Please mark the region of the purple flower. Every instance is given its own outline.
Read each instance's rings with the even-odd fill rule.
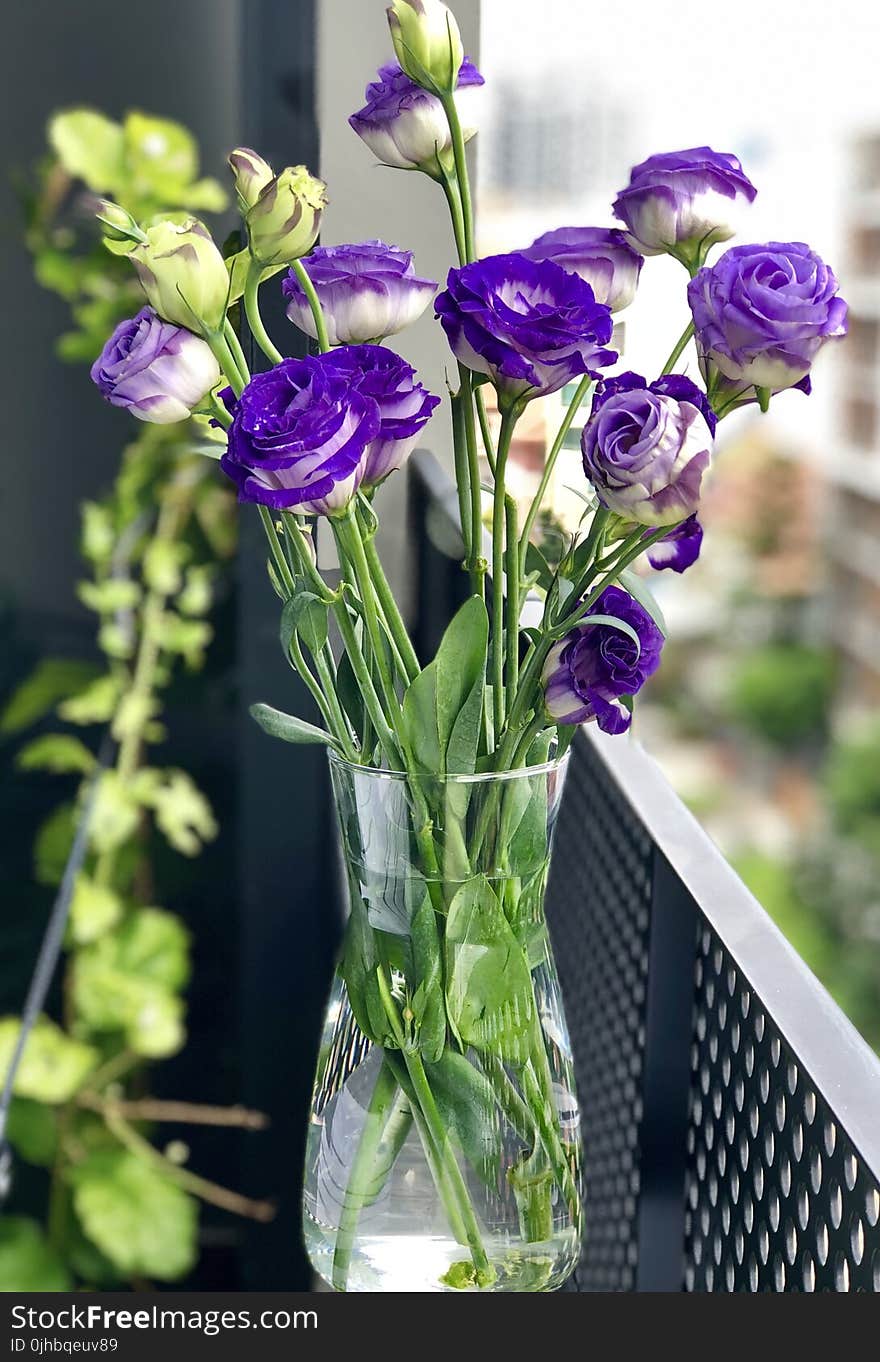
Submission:
[[[228,448],[221,461],[222,468],[239,487],[239,500],[306,513],[335,514],[346,508],[360,484],[365,453],[379,434],[381,422],[377,401],[354,388],[348,379],[333,368],[334,354],[285,360],[270,370],[254,376],[232,406],[233,421],[228,433]]]
[[[648,561],[655,570],[669,569],[680,574],[689,568],[699,557],[703,539],[703,529],[695,514],[670,531],[664,538],[649,548],[647,555]]]
[[[773,242],[762,245],[747,245],[730,248],[713,266],[701,269],[688,286],[688,297],[694,320],[698,347],[705,365],[715,370],[733,385],[762,387],[774,391],[803,385],[817,352],[827,340],[844,336],[847,330],[847,304],[837,295],[838,283],[833,271],[806,244]]]
[[[324,312],[330,343],[334,345],[374,341],[402,330],[421,315],[436,291],[436,282],[418,277],[415,272],[412,253],[374,240],[358,244],[316,248],[302,263],[314,286]],[[288,301],[287,316],[304,332],[316,339],[316,331],[309,303],[295,274],[292,270],[281,286]]]
[[[613,206],[614,215],[624,222],[639,250],[649,255],[680,251],[688,247],[706,250],[710,245],[730,238],[736,231],[735,220],[743,201],[753,202],[757,191],[745,174],[738,157],[703,146],[676,152],[654,155],[632,169],[628,186],[620,192]]]
[[[138,419],[158,424],[170,424],[184,420],[220,380],[219,366],[207,344],[188,330],[162,320],[151,306],[145,306],[134,318],[121,322],[113,332],[91,369],[91,377],[107,401],[116,406],[126,408]]]
[[[702,479],[710,460],[713,442],[714,419],[708,411],[705,395],[683,375],[669,375],[650,385],[636,374],[628,373],[606,382],[594,399],[592,414],[583,431],[582,446],[585,473],[597,492],[601,504],[626,519],[648,526],[674,525],[692,515],[698,506]]]
[[[356,390],[379,405],[380,430],[365,452],[360,482],[364,488],[372,487],[402,465],[414,447],[421,432],[440,400],[419,383],[414,369],[393,351],[378,345],[340,347],[327,356],[326,366]]]
[[[577,626],[551,648],[542,674],[547,713],[555,722],[572,725],[595,720],[603,731],[614,735],[626,731],[631,724],[631,713],[620,700],[621,696],[636,694],[649,676],[657,670],[664,639],[660,629],[641,605],[622,589],[611,586],[603,592]],[[590,615],[618,618],[628,629],[590,622]]]
[[[519,253],[489,257],[449,272],[446,291],[436,298],[436,311],[455,356],[468,368],[492,377],[502,403],[554,393],[573,378],[586,374],[597,376],[602,366],[615,362],[616,352],[603,348],[612,337],[611,309],[596,302],[591,286],[550,260],[534,261]]]
[[[549,259],[584,279],[592,288],[597,302],[608,306],[613,314],[629,306],[635,297],[643,259],[630,245],[623,231],[615,228],[569,227],[548,232],[539,237],[522,254],[533,260]]]
[[[424,169],[435,176],[439,174],[438,156],[447,163],[451,152],[450,130],[439,98],[420,87],[405,74],[396,61],[380,67],[377,80],[366,87],[366,106],[349,118],[350,125],[383,164],[404,169]],[[455,98],[465,140],[469,140],[477,130],[476,114],[480,96],[475,93],[485,81],[472,62],[466,57],[459,71]]]

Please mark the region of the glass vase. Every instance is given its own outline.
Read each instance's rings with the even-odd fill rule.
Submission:
[[[395,773],[353,765],[329,756],[351,911],[325,1018],[310,1117],[304,1188],[304,1236],[313,1268],[338,1291],[547,1291],[560,1287],[577,1263],[581,1229],[579,1116],[567,1029],[543,911],[552,833],[564,780],[565,760],[503,774],[437,777]]]

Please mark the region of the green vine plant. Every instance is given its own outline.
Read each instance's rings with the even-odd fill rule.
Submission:
[[[124,451],[114,484],[105,498],[82,506],[81,550],[89,571],[77,589],[80,600],[95,613],[102,667],[64,658],[44,658],[0,714],[0,736],[12,740],[40,725],[14,758],[20,772],[48,772],[80,782],[37,832],[34,850],[35,877],[47,887],[59,884],[89,783],[97,781],[89,819],[87,855],[74,889],[66,938],[60,1021],[41,1016],[30,1035],[16,1079],[7,1135],[18,1157],[47,1171],[45,1220],[5,1215],[0,1223],[0,1290],[59,1290],[176,1280],[190,1272],[197,1258],[198,1200],[259,1220],[270,1219],[273,1209],[206,1180],[187,1167],[188,1151],[181,1141],[162,1144],[165,1122],[259,1129],[266,1123],[261,1113],[150,1097],[149,1069],[185,1045],[185,992],[190,975],[190,936],[181,918],[159,905],[153,855],[161,840],[185,857],[197,856],[218,831],[210,804],[187,772],[155,759],[164,739],[163,696],[178,669],[199,669],[213,634],[209,618],[221,565],[236,547],[233,497],[212,476],[210,424],[198,416],[177,426],[146,425]],[[83,235],[83,195],[112,193],[138,219],[174,208],[221,210],[226,198],[216,181],[198,178],[198,155],[193,136],[174,123],[131,112],[120,125],[89,109],[57,114],[48,125],[52,155],[39,169],[35,188],[26,196],[27,236],[38,280],[67,300],[75,327],[60,339],[59,352],[67,360],[91,359],[100,349],[109,327],[138,307],[127,264]],[[19,1034],[19,1018],[0,1018],[0,1076],[6,1073]],[[113,759],[101,770],[96,754],[107,731],[113,737]]]

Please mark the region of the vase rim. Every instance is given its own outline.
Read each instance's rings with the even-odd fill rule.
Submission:
[[[570,747],[563,755],[538,764],[509,770],[472,773],[415,773],[425,778],[439,783],[460,784],[481,784],[498,781],[538,776],[566,768],[570,755]],[[407,781],[413,773],[366,765],[348,760],[332,749],[328,748],[328,759],[331,765],[356,773],[390,781]]]

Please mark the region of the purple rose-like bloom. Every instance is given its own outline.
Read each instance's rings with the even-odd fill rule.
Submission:
[[[356,244],[317,248],[301,262],[314,286],[323,310],[330,344],[358,344],[383,338],[404,329],[422,314],[436,291],[436,282],[418,277],[415,272],[412,253],[374,240]],[[314,339],[316,330],[310,306],[296,274],[291,270],[282,287],[287,300],[287,317]]]
[[[629,306],[634,299],[644,258],[631,247],[623,230],[614,228],[582,227],[568,227],[546,232],[521,253],[531,260],[549,259],[579,276],[592,287],[596,301],[609,307],[613,314]]]
[[[298,359],[286,359],[272,369],[254,376],[231,406],[233,421],[228,433],[228,447],[220,465],[239,488],[239,500],[307,513],[332,514],[345,510],[360,484],[366,451],[379,434],[381,421],[377,401],[361,392],[332,367],[333,354]]]
[[[847,334],[847,304],[837,295],[838,283],[833,271],[804,242],[763,244],[732,247],[711,266],[702,268],[688,286],[688,297],[694,321],[698,348],[705,364],[713,366],[733,385],[762,387],[774,391],[803,385],[818,351],[826,341]]]
[[[695,514],[671,530],[669,534],[649,548],[647,555],[648,561],[655,570],[669,569],[680,574],[687,570],[699,557],[703,539],[703,529]]]
[[[361,470],[361,484],[365,489],[373,486],[402,465],[413,449],[423,428],[440,401],[418,382],[415,370],[392,350],[377,345],[343,346],[326,356],[327,367],[378,406],[380,421],[379,432],[366,449]]]
[[[613,205],[613,212],[625,225],[639,250],[650,255],[701,243],[707,245],[729,239],[736,232],[736,219],[743,202],[753,202],[757,191],[745,174],[738,157],[703,146],[675,152],[654,155],[632,168],[628,186],[620,192]]]
[[[171,424],[184,420],[220,380],[219,366],[206,342],[188,330],[162,320],[151,306],[145,306],[135,317],[121,322],[115,329],[91,369],[91,378],[107,401],[116,406],[126,408],[138,419],[157,424]]]
[[[602,391],[596,395],[591,416],[582,433],[583,468],[602,505],[626,519],[650,526],[674,525],[694,514],[699,503],[702,478],[709,464],[713,442],[714,419],[708,410],[704,393],[682,375],[667,376],[649,385],[637,375],[628,373],[604,382]]]
[[[572,725],[594,720],[603,731],[612,734],[623,733],[631,724],[631,714],[619,697],[637,693],[647,678],[657,670],[664,640],[662,632],[644,608],[624,590],[611,586],[604,591],[576,627],[551,648],[542,675],[547,713],[555,722]],[[590,615],[612,616],[628,625],[638,639],[638,645],[629,633],[606,624],[590,624]]]
[[[611,338],[613,326],[609,307],[597,303],[590,284],[550,260],[534,261],[519,253],[488,257],[448,272],[447,289],[436,298],[436,311],[455,356],[470,369],[491,376],[503,401],[532,398],[557,391],[573,378],[587,374],[598,376],[601,367],[615,362],[616,352],[603,348]]]
[[[437,157],[447,158],[451,150],[450,132],[446,116],[439,98],[415,84],[396,61],[381,67],[376,81],[367,86],[364,107],[349,118],[349,124],[383,164],[402,169],[426,169],[433,174],[438,173]],[[455,99],[465,141],[469,140],[477,130],[476,114],[479,97],[476,92],[484,83],[484,79],[470,59],[466,56],[459,71]]]

